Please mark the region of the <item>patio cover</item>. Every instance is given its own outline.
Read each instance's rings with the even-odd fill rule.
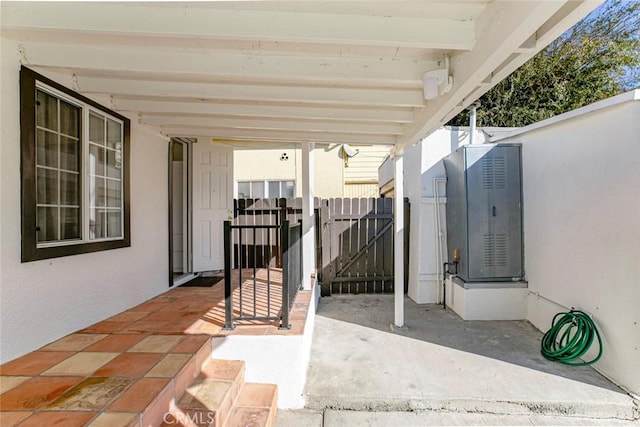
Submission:
[[[154,126],[167,136],[214,137],[227,139],[388,144],[406,147],[446,122],[594,8],[600,1],[488,1],[484,0],[428,1],[312,1],[149,3],[31,3],[2,2],[2,36],[21,40],[24,63],[54,78],[56,73],[73,74],[74,89],[84,94],[109,96],[114,110],[138,113],[142,123]],[[449,92],[427,102],[423,97],[422,73],[444,67],[444,57],[449,56],[453,86]]]
[[[402,173],[402,150],[437,129],[597,6],[601,0],[491,1],[486,0],[424,1],[308,1],[156,3],[2,2],[2,37],[19,40],[22,62],[53,79],[71,83],[75,91],[107,102],[113,110],[137,115],[139,122],[150,126],[168,137],[189,137],[252,141],[262,148],[281,141],[302,143],[306,163],[303,190],[307,202],[312,199],[313,183],[308,177],[314,165],[309,157],[314,143],[382,144],[395,146],[396,174]],[[423,74],[433,72],[444,79],[427,101],[423,95]],[[397,204],[396,236],[401,236],[402,203]],[[396,324],[402,325],[401,293],[396,304]],[[396,194],[402,195],[402,180],[396,180]],[[312,226],[307,219],[306,233],[312,236]]]

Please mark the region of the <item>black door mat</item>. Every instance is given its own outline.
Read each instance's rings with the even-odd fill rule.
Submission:
[[[223,280],[223,277],[217,276],[211,277],[197,277],[179,286],[181,287],[210,287]]]

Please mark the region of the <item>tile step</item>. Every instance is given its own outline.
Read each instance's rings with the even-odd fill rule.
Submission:
[[[275,425],[275,420],[277,413],[277,386],[273,384],[262,384],[246,383],[243,387],[231,413],[225,427],[271,427]]]
[[[274,426],[277,408],[277,386],[269,384],[244,384],[244,373],[245,367],[243,361],[228,361],[211,359],[205,363],[199,376],[188,386],[172,412],[172,418],[165,421],[163,426],[204,427]]]
[[[206,362],[211,360],[211,339],[180,337],[180,347],[176,347],[174,352],[138,352],[134,351],[114,352],[79,352],[75,354],[85,356],[85,365],[98,361],[102,367],[80,365],[85,370],[72,376],[61,376],[60,372],[46,366],[56,363],[59,352],[52,344],[52,350],[34,352],[15,362],[3,365],[1,378],[3,388],[0,409],[0,425],[12,426],[21,423],[25,425],[54,425],[67,417],[66,425],[110,427],[160,425],[173,404],[194,380],[209,373],[210,367]],[[175,344],[179,341],[171,336],[160,336],[162,340]],[[77,369],[77,365],[68,362],[54,366]],[[24,371],[36,376],[15,376],[22,370],[34,369],[34,372]],[[64,351],[65,361],[74,358]],[[239,372],[240,379],[244,379],[244,368]],[[60,340],[61,345],[71,340],[67,338]]]

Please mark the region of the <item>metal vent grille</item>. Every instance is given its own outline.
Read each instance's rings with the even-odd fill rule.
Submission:
[[[493,169],[494,175],[494,189],[502,189],[506,188],[506,161],[504,156],[494,156],[493,159],[494,171]]]
[[[493,161],[492,157],[488,156],[483,156],[481,165],[482,173],[482,185],[483,189],[493,189],[494,183],[494,174]]]
[[[508,239],[506,234],[495,234],[495,263],[497,267],[507,267],[507,243]]]
[[[482,185],[483,189],[506,189],[506,160],[504,156],[484,156],[481,161],[482,177]]]
[[[507,234],[485,234],[483,238],[483,263],[484,267],[507,267]]]

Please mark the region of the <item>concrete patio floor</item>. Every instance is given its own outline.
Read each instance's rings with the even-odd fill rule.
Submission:
[[[317,313],[305,393],[307,414],[324,413],[326,422],[332,419],[352,422],[356,425],[388,425],[388,422],[374,423],[370,416],[346,411],[378,412],[379,421],[393,412],[437,411],[444,413],[471,413],[501,416],[569,417],[599,420],[607,424],[606,420],[638,420],[638,402],[590,367],[572,367],[548,361],[540,355],[539,344],[542,334],[526,321],[464,321],[452,312],[437,305],[419,305],[407,298],[405,302],[406,328],[392,329],[393,295],[357,295],[322,298]],[[493,419],[489,424],[518,423]],[[285,426],[287,414],[282,413],[280,424]],[[442,424],[457,423],[451,417]],[[308,425],[315,425],[311,417]]]

